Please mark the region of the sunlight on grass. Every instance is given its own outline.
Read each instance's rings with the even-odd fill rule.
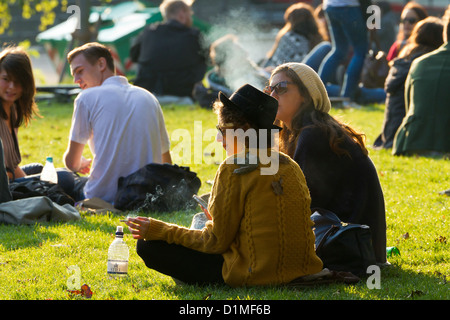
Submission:
[[[157,299],[233,299],[237,300],[264,299],[270,300],[345,299],[449,299],[448,285],[450,270],[449,230],[450,198],[437,192],[450,188],[450,163],[449,159],[417,157],[393,157],[388,150],[373,150],[370,146],[379,133],[383,119],[384,105],[372,105],[358,109],[333,109],[331,114],[365,134],[370,156],[376,167],[385,196],[387,223],[387,245],[399,247],[401,255],[389,258],[392,266],[382,270],[381,289],[368,289],[365,280],[353,286],[335,285],[296,289],[279,287],[245,288],[178,286],[171,278],[148,269],[137,255],[135,249],[135,240],[127,233],[124,238],[130,249],[129,276],[123,279],[111,279],[106,274],[107,251],[121,216],[112,214],[95,215],[83,212],[81,221],[66,223],[45,223],[28,226],[0,225],[0,283],[10,290],[1,290],[0,299],[83,299],[71,296],[67,293],[68,268],[75,265],[81,269],[81,282],[89,285],[94,293],[92,299],[108,300]],[[57,167],[62,167],[62,156],[67,146],[73,107],[71,103],[40,103],[41,118],[36,118],[29,127],[19,129],[19,140],[24,164],[35,162],[43,163],[46,156],[53,156]],[[172,141],[171,150],[176,149],[181,140],[175,142],[176,134],[184,130],[193,138],[200,124],[203,131],[215,129],[216,115],[211,111],[195,106],[163,106],[167,128]],[[191,158],[182,163],[197,173],[203,183],[199,193],[208,192],[223,154],[218,154],[215,160],[210,154],[200,156],[201,163],[192,163],[196,152],[215,142],[203,139],[200,149],[191,148]],[[193,215],[195,211],[153,215],[166,221],[188,226]],[[84,153],[87,158],[92,157],[87,146]]]

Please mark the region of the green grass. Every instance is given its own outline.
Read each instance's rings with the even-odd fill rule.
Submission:
[[[223,286],[178,286],[171,278],[147,269],[135,251],[135,242],[128,233],[124,237],[130,248],[129,276],[123,279],[110,279],[106,274],[107,251],[121,216],[111,214],[95,215],[83,212],[81,221],[66,223],[43,223],[27,226],[0,225],[0,282],[5,290],[0,290],[0,300],[46,300],[85,299],[78,296],[70,296],[68,292],[69,266],[80,267],[81,282],[89,285],[93,293],[92,299],[105,300],[183,299],[284,300],[432,300],[449,299],[450,259],[449,240],[450,197],[439,195],[439,191],[450,188],[450,161],[442,158],[408,157],[395,157],[385,150],[377,151],[370,149],[370,155],[377,168],[385,196],[387,215],[387,245],[399,247],[401,255],[389,258],[392,266],[381,270],[381,289],[369,289],[365,280],[355,285],[343,285],[337,284],[301,289],[277,287],[247,288],[234,289]],[[20,128],[19,139],[24,163],[43,162],[47,155],[53,155],[57,167],[62,165],[61,157],[67,146],[73,104],[53,103],[49,104],[40,102],[40,108],[43,118],[34,120],[28,128]],[[204,130],[215,128],[216,116],[210,111],[198,107],[174,106],[162,106],[170,137],[180,129],[188,130],[193,137],[195,120]],[[366,134],[369,145],[373,142],[381,127],[384,105],[373,105],[357,110],[333,109],[333,114]],[[197,172],[203,183],[199,193],[208,192],[211,186],[206,182],[213,179],[218,166],[210,157],[204,156],[205,164],[191,164],[191,170]],[[194,211],[155,215],[163,220],[188,226]],[[212,142],[204,141],[202,149]],[[84,156],[91,156],[87,147]],[[172,142],[172,150],[176,147],[176,142]]]

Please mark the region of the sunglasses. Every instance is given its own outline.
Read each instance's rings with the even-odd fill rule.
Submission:
[[[417,19],[415,18],[403,18],[401,21],[401,23],[405,24],[403,23],[407,22],[412,25],[416,23],[417,21]]]
[[[268,94],[270,95],[274,90],[277,95],[281,95],[287,92],[288,90],[288,84],[292,84],[292,82],[286,81],[282,81],[273,86],[266,86],[264,89],[264,93]]]

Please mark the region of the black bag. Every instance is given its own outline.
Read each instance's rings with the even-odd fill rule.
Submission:
[[[342,222],[335,214],[327,210],[320,208],[314,208],[311,218],[314,223],[313,229],[315,236],[316,253],[323,262],[325,267],[334,271],[343,271],[350,272],[359,276],[366,274],[368,266],[376,264],[376,261],[372,241],[370,228],[366,225],[346,223]]]
[[[377,51],[371,49],[367,55],[364,62],[363,69],[361,75],[361,82],[365,88],[384,88],[386,78],[389,72],[389,65],[386,58],[386,54],[382,51]]]
[[[201,185],[200,180],[195,172],[190,171],[189,167],[184,167],[176,165],[151,163],[147,165],[126,177],[120,177],[118,183],[118,191],[115,198],[114,204],[115,208],[124,211],[128,210],[147,211],[166,212],[196,208],[197,204],[191,197],[197,193]]]
[[[369,45],[370,48],[366,56],[360,78],[362,83],[363,87],[368,88],[384,88],[386,79],[389,73],[390,67],[388,62],[386,53],[382,51],[379,38],[377,33],[375,29],[370,31],[370,37],[371,37]]]
[[[75,202],[74,199],[63,190],[62,187],[56,184],[38,179],[31,178],[23,181],[17,182],[14,181],[9,184],[9,187],[13,200],[23,199],[32,197],[36,197],[45,196],[49,198],[54,202],[60,205],[69,204],[74,206]]]

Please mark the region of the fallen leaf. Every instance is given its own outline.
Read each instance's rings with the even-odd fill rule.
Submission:
[[[89,298],[88,299],[92,297],[93,293],[90,288],[87,284],[83,284],[80,289],[81,290],[67,290],[70,294],[71,296],[78,295],[79,295],[85,298]]]
[[[85,284],[81,286],[82,296],[86,297],[87,298],[91,298],[93,293],[90,288],[87,284]]]
[[[408,239],[410,236],[408,232],[406,232],[406,233],[402,235],[403,240],[404,239]]]
[[[436,241],[434,242],[438,242],[446,244],[447,242],[447,238],[444,236],[440,236],[434,240]]]
[[[212,295],[212,293],[207,294],[204,298],[203,296],[202,300],[209,300]]]

